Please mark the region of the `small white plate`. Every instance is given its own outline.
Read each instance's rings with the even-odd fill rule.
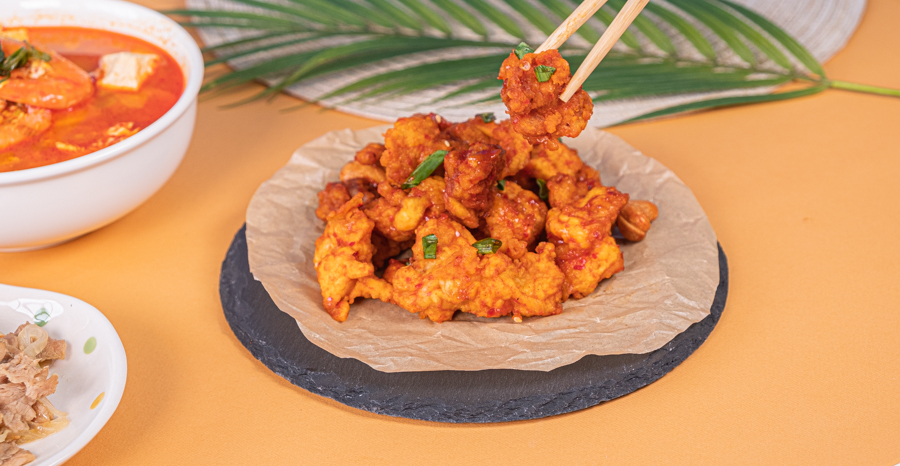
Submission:
[[[64,339],[68,345],[66,359],[52,362],[51,372],[59,375],[59,384],[55,393],[48,398],[55,406],[68,414],[69,425],[61,431],[37,441],[20,445],[35,454],[36,460],[28,466],[55,466],[63,463],[84,447],[103,427],[115,411],[120,401],[126,384],[127,364],[123,345],[112,325],[100,311],[85,302],[63,294],[41,290],[9,286],[0,284],[0,332],[9,333],[25,322],[44,323],[43,327],[53,339]]]

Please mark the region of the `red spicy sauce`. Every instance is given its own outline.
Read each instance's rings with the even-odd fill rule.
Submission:
[[[98,68],[101,55],[118,52],[151,53],[159,57],[155,72],[148,78],[137,92],[107,89],[96,86],[94,95],[82,103],[64,110],[53,110],[50,129],[30,139],[0,150],[0,172],[19,170],[52,164],[85,155],[85,152],[62,150],[57,147],[57,142],[80,147],[87,147],[107,137],[107,130],[117,124],[132,123],[134,128],[144,129],[172,108],[184,90],[184,76],[176,61],[164,50],[143,40],[117,33],[101,30],[70,27],[35,27],[27,29],[30,43],[40,50],[54,50],[88,72],[93,72]]]

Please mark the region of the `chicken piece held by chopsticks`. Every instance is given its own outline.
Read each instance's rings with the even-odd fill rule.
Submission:
[[[547,143],[551,148],[556,148],[558,137],[577,137],[585,127],[593,112],[593,101],[583,89],[579,89],[567,102],[560,99],[571,78],[569,63],[555,50],[536,53],[526,48],[522,44],[502,63],[498,79],[504,80],[501,96],[516,131],[533,144]]]

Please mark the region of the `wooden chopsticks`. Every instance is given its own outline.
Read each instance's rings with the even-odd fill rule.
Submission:
[[[598,41],[591,50],[570,81],[560,98],[566,102],[573,96],[618,40],[647,4],[650,0],[628,0]],[[548,38],[536,51],[536,53],[552,49],[557,49],[605,4],[607,0],[585,0]]]

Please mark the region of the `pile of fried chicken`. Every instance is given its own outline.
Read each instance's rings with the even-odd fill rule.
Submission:
[[[561,136],[577,137],[592,114],[592,101],[582,89],[567,103],[558,99],[570,79],[568,65],[554,49],[540,54],[518,49],[504,62],[499,76],[504,82],[502,96],[512,118],[498,122],[488,113],[455,125],[435,114],[402,117],[384,134],[385,144],[370,143],[342,168],[339,182],[328,183],[318,195],[317,217],[327,222],[323,235],[316,241],[314,261],[326,311],[337,321],[346,321],[351,303],[358,297],[381,299],[436,322],[449,321],[457,310],[483,317],[511,316],[518,322],[527,317],[560,314],[564,300],[588,296],[601,281],[624,269],[623,255],[611,232],[615,223],[627,240],[640,241],[657,215],[656,206],[647,201],[629,201],[629,195],[601,184],[599,172],[583,163],[576,151],[558,141]],[[402,260],[395,258],[410,248],[412,256]]]

